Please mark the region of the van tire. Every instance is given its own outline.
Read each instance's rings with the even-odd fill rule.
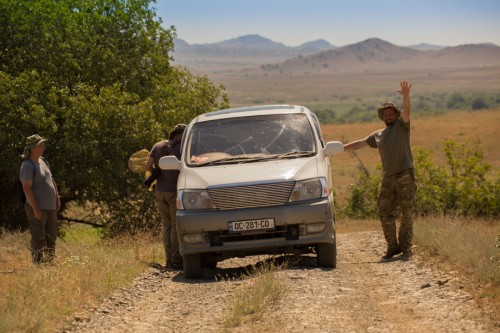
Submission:
[[[192,279],[198,279],[202,277],[203,269],[202,265],[201,256],[198,254],[194,254],[190,255],[187,255],[183,256],[183,273],[184,277]]]
[[[206,254],[202,254],[201,258],[202,262],[202,267],[204,268],[211,269],[213,270],[217,268],[217,258],[215,254],[209,253],[204,253]]]
[[[324,243],[318,244],[317,252],[318,266],[323,267],[337,268],[336,267],[336,257],[337,253],[336,248],[336,238],[333,243],[334,244]]]

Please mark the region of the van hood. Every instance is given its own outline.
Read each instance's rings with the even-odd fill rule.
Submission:
[[[234,164],[183,168],[179,176],[178,189],[203,189],[211,186],[230,185],[232,186],[253,183],[260,183],[280,181],[308,179],[318,177],[317,163],[319,155],[312,157],[281,160],[276,160],[239,164]]]

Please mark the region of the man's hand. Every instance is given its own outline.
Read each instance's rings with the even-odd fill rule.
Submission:
[[[43,216],[43,214],[41,210],[37,207],[35,208],[33,208],[34,214],[36,220],[42,220]]]
[[[401,90],[397,91],[403,95],[409,95],[412,84],[408,84],[410,83],[407,81],[403,81],[400,83],[401,89]]]

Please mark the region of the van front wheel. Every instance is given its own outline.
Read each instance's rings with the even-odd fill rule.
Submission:
[[[336,266],[336,239],[333,244],[329,244],[321,243],[323,244],[318,244],[317,250],[317,254],[318,264],[320,267],[326,267],[335,268]]]
[[[183,256],[183,275],[187,278],[194,279],[198,279],[202,277],[203,269],[202,265],[201,256],[198,254],[194,254],[190,255],[187,255]]]

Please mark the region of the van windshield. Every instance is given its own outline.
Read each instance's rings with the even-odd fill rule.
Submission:
[[[185,159],[190,166],[197,166],[214,164],[245,163],[276,158],[294,158],[316,155],[316,148],[313,131],[306,114],[273,114],[267,115],[223,119],[198,123],[194,124],[189,137],[186,141],[187,146]]]

